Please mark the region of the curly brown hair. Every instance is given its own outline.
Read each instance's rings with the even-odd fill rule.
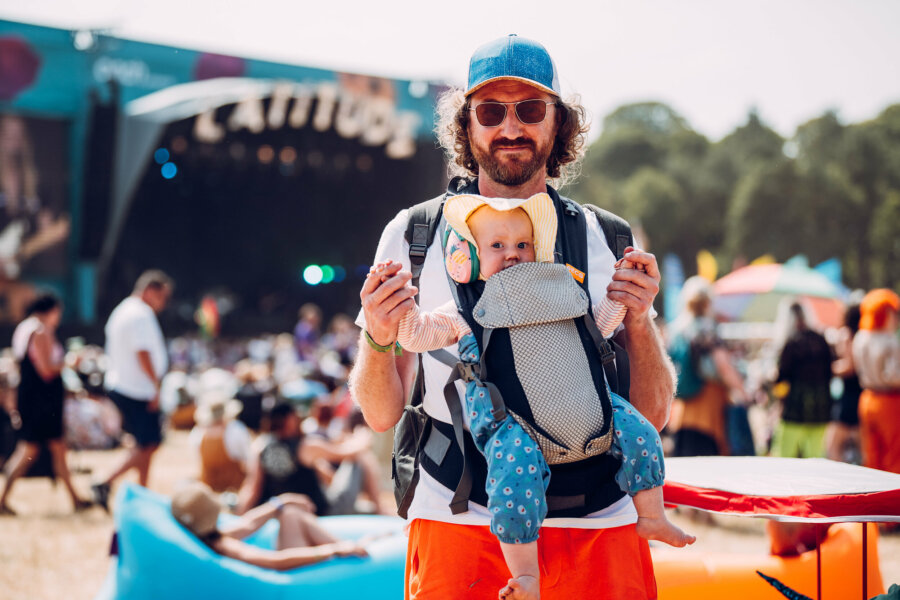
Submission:
[[[581,159],[584,155],[587,133],[589,129],[586,112],[577,95],[564,100],[558,99],[555,104],[557,108],[557,132],[553,147],[546,165],[546,176],[559,187],[572,182],[578,176]],[[469,114],[470,102],[461,89],[451,88],[440,96],[437,102],[435,131],[439,142],[447,155],[451,174],[466,177],[476,177],[479,168],[472,151],[468,136]]]

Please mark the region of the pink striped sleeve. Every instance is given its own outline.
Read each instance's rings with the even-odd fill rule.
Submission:
[[[413,352],[423,352],[443,348],[456,342],[470,330],[457,311],[455,304],[449,303],[431,312],[421,311],[417,305],[402,318],[399,325],[398,341],[403,349]]]
[[[620,302],[610,300],[608,297],[604,296],[599,304],[593,305],[593,314],[596,325],[601,332],[604,338],[610,337],[615,331],[619,324],[621,324],[628,309]]]

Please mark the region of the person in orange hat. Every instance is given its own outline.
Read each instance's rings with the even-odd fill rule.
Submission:
[[[897,335],[900,322],[900,296],[888,289],[877,289],[871,291],[864,297],[860,306],[860,330],[854,338],[852,346],[853,358],[863,390],[859,400],[860,438],[864,466],[900,473],[900,339]]]

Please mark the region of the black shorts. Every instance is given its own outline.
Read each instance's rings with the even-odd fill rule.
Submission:
[[[862,389],[857,376],[843,378],[843,391],[840,399],[835,405],[833,419],[847,426],[854,427],[859,425],[859,416],[858,411],[859,399]]]
[[[39,444],[49,441],[59,440],[63,438],[64,432],[63,424],[62,403],[60,402],[57,410],[47,409],[40,411],[28,411],[20,412],[22,423],[18,438],[30,443]]]
[[[162,432],[161,419],[162,415],[160,411],[150,412],[149,407],[150,401],[134,399],[115,391],[110,391],[109,396],[121,413],[123,430],[132,435],[138,446],[142,448],[159,445],[162,441]]]

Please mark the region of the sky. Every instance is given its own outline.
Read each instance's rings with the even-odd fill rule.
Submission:
[[[240,2],[225,0],[0,0],[0,18],[73,29],[101,29],[120,37],[240,56],[384,76],[464,84],[469,56],[483,42],[512,33],[536,39],[548,49],[557,64],[564,95],[577,92],[592,116],[596,136],[604,115],[628,102],[661,101],[673,107],[699,132],[716,141],[746,121],[748,110],[755,109],[764,122],[788,138],[800,124],[834,109],[844,123],[873,119],[888,105],[900,102],[900,2],[893,0],[763,0],[739,2],[716,0],[547,0],[430,2],[426,0],[256,0]]]

